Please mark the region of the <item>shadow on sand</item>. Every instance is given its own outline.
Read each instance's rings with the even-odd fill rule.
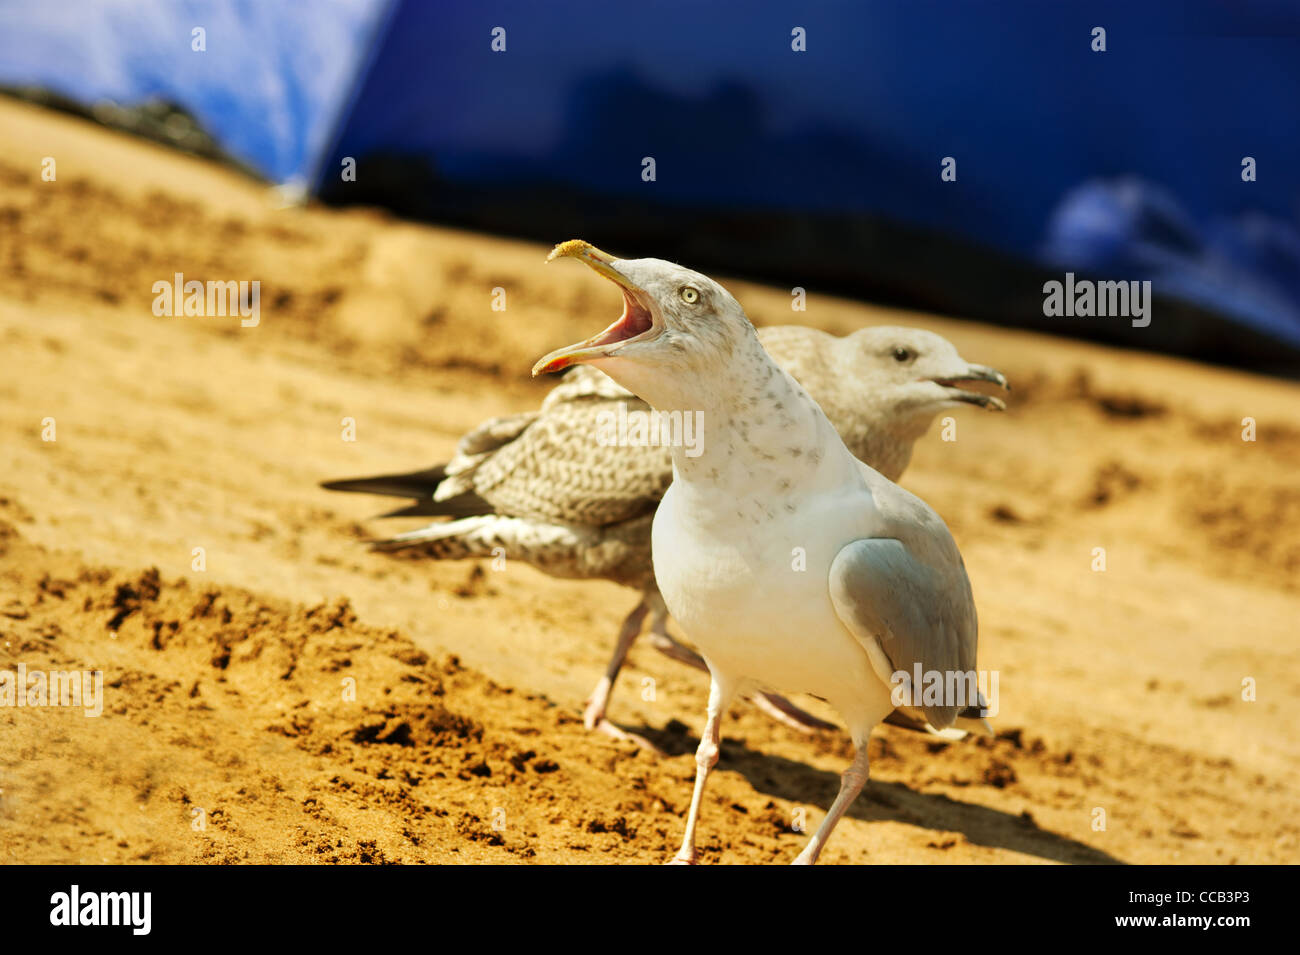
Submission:
[[[864,821],[895,821],[941,833],[960,832],[973,844],[1012,851],[1052,862],[1080,865],[1126,864],[1121,860],[1093,847],[1039,827],[1031,818],[953,799],[946,795],[920,793],[901,783],[873,779],[847,812],[847,817]],[[780,756],[762,752],[724,735],[718,768],[741,773],[757,792],[824,810],[835,800],[840,784],[840,775]],[[671,756],[694,752],[699,740],[675,719],[661,729],[642,725],[633,729]]]

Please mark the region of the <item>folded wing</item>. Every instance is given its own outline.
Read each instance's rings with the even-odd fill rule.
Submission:
[[[948,696],[949,674],[961,674],[963,691],[973,686],[977,638],[977,620],[969,583],[959,558],[956,564],[918,559],[901,540],[886,538],[856,540],[842,548],[832,563],[829,574],[829,593],[838,617],[865,648],[877,647],[892,666],[891,674],[878,674],[889,683],[893,672],[902,671],[911,679],[918,663],[923,674],[939,673],[946,689],[942,699],[925,704],[924,683],[916,688],[914,702],[935,729],[950,727],[967,704],[978,700],[977,694],[961,700]]]

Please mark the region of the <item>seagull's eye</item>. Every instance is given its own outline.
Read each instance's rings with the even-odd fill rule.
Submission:
[[[892,353],[893,357],[897,362],[902,363],[910,362],[916,355],[909,349],[901,346],[895,348]]]
[[[698,301],[700,296],[698,290],[689,286],[683,286],[680,291],[680,296],[683,301],[688,304],[694,304]]]

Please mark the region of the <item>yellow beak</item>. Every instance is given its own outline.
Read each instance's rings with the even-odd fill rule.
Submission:
[[[564,257],[577,258],[598,273],[616,283],[624,292],[625,306],[624,314],[615,322],[599,334],[582,342],[553,351],[538,361],[531,370],[533,376],[560,371],[570,366],[606,356],[615,348],[625,344],[629,337],[629,324],[634,313],[645,314],[645,310],[637,301],[636,296],[643,292],[612,265],[617,259],[584,241],[576,239],[558,244],[548,256],[547,262]]]

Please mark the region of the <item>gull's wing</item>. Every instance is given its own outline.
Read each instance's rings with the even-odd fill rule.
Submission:
[[[917,498],[895,487],[891,491],[878,485],[874,490],[887,526],[891,524],[889,511],[925,509],[922,523],[897,536],[855,540],[841,549],[832,562],[829,573],[829,593],[838,617],[868,652],[879,677],[889,683],[892,672],[903,671],[911,678],[918,663],[923,674],[940,673],[947,687],[949,673],[974,681],[977,640],[977,618],[970,585],[958,551],[942,521]],[[924,683],[916,688],[916,708],[922,710],[932,726],[942,729],[951,725],[964,708],[945,698],[924,705]],[[873,648],[884,654],[891,671],[882,675]],[[977,693],[965,702],[979,704]],[[974,690],[973,683],[962,683],[963,689]]]
[[[608,428],[609,416],[619,414],[619,404],[628,404],[628,411],[647,409],[638,399],[585,398],[551,404],[518,437],[476,463],[470,483],[473,492],[490,503],[499,514],[595,527],[621,523],[653,512],[672,478],[670,450],[660,447],[634,447],[600,443],[602,426]]]
[[[491,418],[469,431],[458,441],[456,454],[441,469],[441,480],[429,489],[429,500],[423,503],[432,509],[418,510],[408,509],[383,516],[404,516],[414,513],[439,514],[438,506],[464,500],[473,501],[478,510],[472,510],[468,513],[489,513],[495,511],[491,504],[475,494],[473,479],[476,468],[495,452],[516,439],[539,418],[539,412],[532,411],[514,415]]]
[[[450,462],[423,471],[325,483],[328,489],[411,497],[415,503],[383,516],[440,516],[463,517],[489,514],[594,529],[622,524],[652,513],[672,478],[670,450],[659,447],[633,447],[600,443],[603,416],[649,410],[649,406],[594,369],[580,367],[569,373],[549,394],[539,410],[487,420],[463,436]]]
[[[540,412],[530,411],[513,415],[490,418],[465,434],[458,443],[457,456],[471,457],[494,451],[514,440],[538,418]]]

